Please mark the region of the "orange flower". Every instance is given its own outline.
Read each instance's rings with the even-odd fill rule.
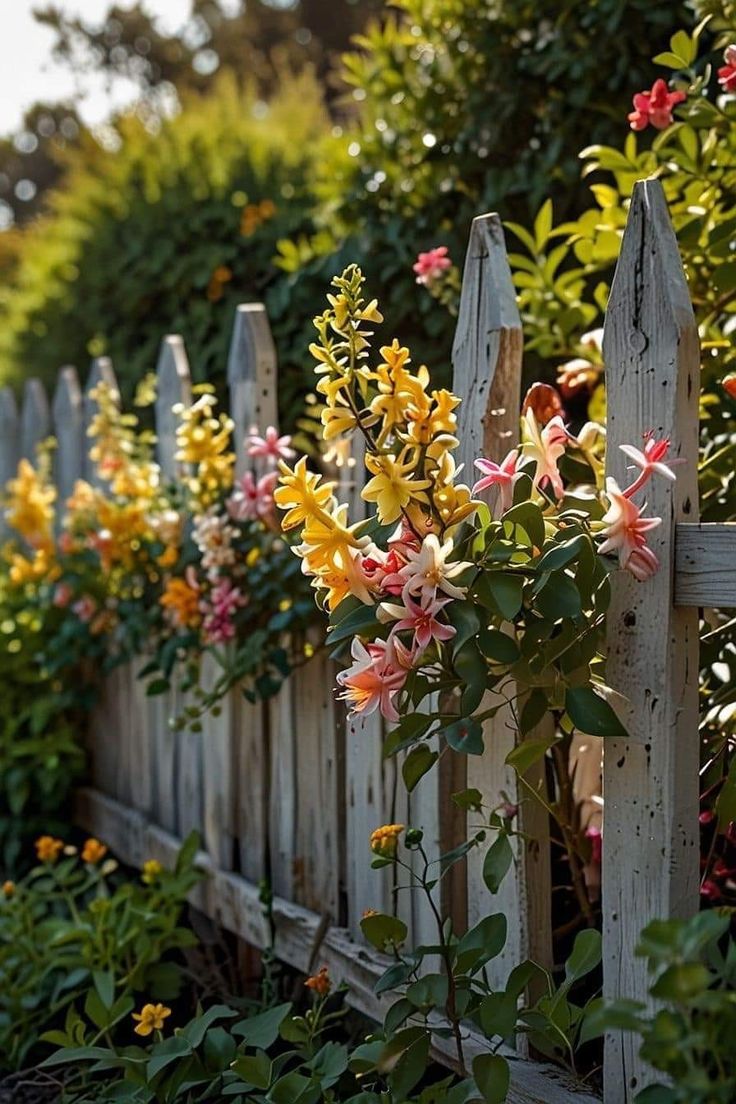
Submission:
[[[394,858],[396,855],[399,837],[403,833],[405,826],[401,824],[390,824],[379,827],[371,834],[370,841],[371,850],[376,854],[384,858]]]
[[[81,853],[81,857],[84,862],[93,865],[97,864],[107,853],[107,847],[98,840],[94,838],[88,838],[84,845]]]
[[[197,626],[200,622],[199,591],[188,583],[184,578],[174,577],[167,580],[164,592],[158,601],[169,614],[171,620],[177,628],[188,628]]]
[[[324,965],[316,974],[307,978],[305,982],[305,987],[310,989],[320,997],[324,997],[330,992],[331,986],[331,981],[329,975],[328,968]]]
[[[47,835],[38,838],[35,842],[35,848],[39,861],[46,863],[52,863],[56,861],[64,847],[63,840]]]
[[[6,899],[9,899],[15,895],[16,887],[14,882],[10,880],[6,880],[3,884],[2,889],[3,894]]]

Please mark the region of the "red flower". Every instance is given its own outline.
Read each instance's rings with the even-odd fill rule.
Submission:
[[[736,93],[736,43],[728,46],[724,54],[725,65],[718,69],[718,80],[725,92],[732,93]]]
[[[660,130],[664,129],[673,122],[672,109],[687,98],[683,91],[670,92],[665,81],[660,78],[655,82],[650,91],[641,92],[634,95],[633,102],[635,110],[627,115],[632,130],[643,130],[650,124]]]
[[[721,896],[721,892],[716,883],[709,879],[706,879],[702,884],[700,890],[700,895],[707,900],[717,901]]]
[[[736,373],[731,373],[722,380],[722,386],[731,399],[736,399]]]

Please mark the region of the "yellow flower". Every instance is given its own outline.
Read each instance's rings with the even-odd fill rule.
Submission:
[[[10,559],[9,578],[14,585],[19,586],[29,583],[43,581],[53,581],[60,573],[60,569],[53,559],[52,551],[45,549],[39,549],[34,552],[32,559],[17,553],[12,554]]]
[[[152,885],[159,877],[163,871],[163,866],[157,859],[148,859],[143,864],[141,878],[146,885]]]
[[[350,432],[357,424],[356,418],[352,411],[346,406],[339,405],[332,407],[326,407],[322,410],[321,419],[324,428],[322,436],[325,441],[330,440],[337,436]]]
[[[308,565],[311,571],[316,571],[333,566],[337,560],[342,564],[349,548],[359,549],[365,546],[367,539],[354,536],[359,523],[350,526],[346,525],[347,505],[337,506],[332,515],[324,511],[318,516],[308,519],[302,531],[303,542],[300,546],[299,554],[308,561]]]
[[[159,600],[160,605],[169,612],[171,619],[176,627],[183,628],[195,627],[200,623],[199,591],[190,585],[185,579],[178,577],[173,577],[167,580],[164,591]]]
[[[88,838],[85,843],[82,850],[81,855],[83,862],[93,865],[97,864],[107,853],[107,846],[103,844],[98,840],[94,838]]]
[[[36,853],[39,861],[46,863],[52,863],[56,861],[64,847],[64,842],[60,839],[46,835],[38,838],[35,842]]]
[[[20,459],[16,477],[8,481],[6,519],[10,527],[23,537],[33,549],[49,549],[53,542],[54,503],[56,499],[56,489],[49,483],[46,473],[37,469],[26,459]]]
[[[413,500],[428,504],[428,499],[425,491],[430,485],[429,479],[415,479],[415,461],[398,459],[390,455],[368,455],[365,460],[366,466],[373,475],[361,493],[361,497],[366,501],[376,503],[379,520],[383,524],[390,524],[399,518],[403,509]]]
[[[189,489],[200,507],[205,507],[213,502],[222,488],[228,487],[232,484],[235,455],[229,448],[234,423],[229,416],[222,414],[217,417],[212,413],[216,398],[207,392],[188,408],[179,405],[174,408],[181,418],[176,435],[177,450],[176,458],[180,463],[196,465],[196,473],[187,480]]]
[[[373,831],[370,838],[370,842],[371,850],[377,855],[384,858],[395,858],[397,851],[399,838],[405,829],[405,825],[401,824],[389,824],[380,827]]]
[[[166,568],[173,566],[177,562],[179,554],[178,548],[173,545],[168,545],[161,554],[157,557],[156,561],[159,566]]]
[[[159,1031],[163,1030],[164,1025],[164,1021],[171,1013],[171,1009],[160,1003],[154,1004],[149,1003],[144,1005],[140,1013],[133,1013],[132,1018],[138,1022],[135,1028],[135,1033],[141,1036],[148,1036],[155,1030]]]
[[[274,490],[274,500],[280,508],[288,511],[282,520],[282,529],[286,531],[301,525],[308,519],[321,516],[334,501],[332,493],[335,486],[334,482],[322,483],[320,476],[307,470],[305,457],[300,457],[292,471],[283,461],[280,465],[280,485]]]
[[[16,891],[16,887],[14,882],[10,880],[6,880],[3,884],[2,889],[3,894],[6,899],[10,899],[14,896]]]

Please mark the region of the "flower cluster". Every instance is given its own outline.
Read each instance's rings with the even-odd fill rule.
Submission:
[[[309,469],[304,457],[291,467],[282,461],[280,486],[273,492],[286,530],[301,530],[301,543],[294,549],[331,617],[333,639],[350,644],[350,663],[337,675],[342,697],[356,714],[379,713],[398,728],[410,718],[415,740],[430,731],[448,731],[455,746],[478,747],[477,713],[486,689],[504,687],[505,676],[543,688],[557,708],[565,703],[567,687],[574,688],[603,669],[602,642],[609,554],[616,553],[620,566],[642,581],[657,571],[658,562],[646,539],[660,519],[647,517],[633,499],[654,475],[674,479],[667,441],[646,433],[643,448],[622,447],[638,472],[626,489],[603,477],[604,427],[590,421],[575,435],[535,390],[525,402],[520,443],[500,459],[476,459],[479,478],[472,488],[460,482],[453,454],[457,446],[457,395],[432,388],[426,368],[412,369],[408,350],[395,341],[381,346],[379,363],[371,365],[369,327],[382,321],[376,302],[364,298],[362,273],[352,265],[334,282],[328,310],[314,321],[320,338],[311,348],[317,362],[318,389],[326,401],[322,415],[325,439],[349,433],[361,437],[367,478],[359,496],[376,510],[374,519],[351,521],[346,504],[338,501],[335,484]],[[439,704],[418,719],[416,707],[436,690],[444,691]],[[582,496],[564,471],[588,470]],[[374,848],[395,847],[396,826],[388,826],[386,841],[375,839]],[[514,626],[514,642],[508,642],[509,622]]]
[[[651,124],[655,129],[663,130],[673,123],[673,108],[686,100],[686,95],[682,90],[670,91],[665,81],[661,77],[654,82],[651,90],[634,94],[633,101],[634,110],[627,116],[632,130],[641,131]]]

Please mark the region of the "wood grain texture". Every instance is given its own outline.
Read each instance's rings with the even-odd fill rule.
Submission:
[[[357,942],[345,928],[325,927],[319,914],[276,896],[273,902],[274,950],[277,957],[303,973],[325,963],[335,981],[347,981],[347,1002],[368,1017],[378,1021],[398,994],[394,992],[376,996],[374,986],[388,960]],[[80,826],[102,838],[123,861],[138,867],[147,857],[155,857],[168,867],[173,866],[181,840],[147,822],[144,817],[96,791],[88,789],[77,792],[76,819]],[[201,854],[196,862],[205,876],[205,884],[193,893],[193,903],[230,930],[262,949],[269,945],[269,932],[264,920],[257,886],[233,873],[220,871],[206,854]],[[560,1068],[526,1060],[501,1045],[498,1051],[509,1059],[512,1079],[507,1104],[601,1104],[598,1097],[573,1082]],[[488,1041],[467,1028],[464,1045],[467,1060],[488,1051]],[[435,1058],[454,1067],[454,1052],[449,1042],[436,1038]]]
[[[10,478],[15,476],[20,456],[20,422],[18,410],[14,394],[11,388],[3,386],[0,390],[0,486],[4,488]],[[0,539],[4,539],[9,533],[4,510],[0,510]]]
[[[155,407],[156,433],[156,456],[164,477],[174,479],[178,473],[179,467],[175,458],[178,417],[173,411],[174,406],[180,403],[187,405],[191,402],[191,374],[183,340],[179,334],[165,336],[161,344],[156,370],[157,388]]]
[[[146,682],[138,677],[140,671],[147,663],[147,657],[135,657],[129,667],[128,680],[130,719],[130,784],[131,802],[134,808],[147,815],[151,815],[152,807],[153,775],[152,755],[153,735],[151,728],[151,712],[149,708],[150,699],[145,694]]]
[[[31,377],[25,380],[20,420],[20,447],[21,455],[33,462],[35,458],[37,445],[48,437],[51,431],[51,417],[48,399],[43,383],[39,379]]]
[[[483,456],[499,462],[518,444],[523,337],[499,215],[491,214],[477,217],[472,224],[463,277],[461,301],[453,350],[454,390],[463,400],[458,412],[459,461],[464,464],[464,479],[472,485],[477,475],[473,460]],[[551,883],[547,817],[542,807],[521,790],[515,772],[506,765],[506,758],[519,738],[511,708],[504,706],[484,726],[485,754],[467,758],[467,785],[478,788],[491,808],[507,800],[519,806],[519,830],[526,835],[514,838],[515,861],[496,895],[489,894],[482,877],[484,850],[480,847],[468,855],[468,923],[472,926],[491,911],[503,911],[509,919],[508,941],[502,954],[489,966],[492,983],[502,987],[511,969],[528,956],[548,967],[552,964],[550,908]],[[526,778],[531,785],[542,784],[541,767],[537,777]],[[498,705],[498,695],[488,694],[487,706]],[[488,494],[482,496],[493,506],[493,500]],[[538,738],[542,733],[535,731],[529,738]]]
[[[653,918],[687,916],[698,909],[698,611],[673,606],[676,522],[697,521],[699,350],[696,324],[661,185],[650,179],[635,186],[606,318],[603,343],[607,387],[608,471],[623,487],[627,480],[627,460],[618,445],[639,442],[647,429],[672,440],[672,455],[686,460],[677,470],[677,482],[654,478],[647,487],[648,515],[662,517],[662,524],[649,537],[661,564],[659,572],[643,585],[621,571],[612,577],[612,601],[608,619],[608,682],[629,699],[623,720],[631,739],[606,741],[604,751],[603,907],[604,917],[604,994],[610,998],[647,999],[646,962],[633,954],[642,928]],[[605,1083],[607,1104],[628,1104],[651,1076],[637,1057],[638,1039],[616,1034],[606,1040]]]
[[[250,703],[237,692],[233,704],[234,739],[232,747],[235,790],[234,830],[239,850],[239,868],[244,875],[255,883],[266,877],[268,850],[268,807],[270,759],[266,708],[262,702]]]
[[[736,606],[736,524],[718,523],[697,524],[685,522],[676,525],[675,542],[675,581],[674,598],[676,606],[687,606],[723,608]]]
[[[83,438],[83,478],[94,486],[101,486],[105,482],[98,476],[94,462],[90,459],[89,451],[93,444],[89,431],[93,420],[97,412],[98,405],[94,395],[94,391],[100,383],[107,384],[119,405],[120,397],[118,384],[111,359],[105,356],[94,358],[91,363],[87,381],[85,385],[82,404]]]
[[[234,439],[236,454],[236,474],[241,475],[246,465],[245,437],[255,428],[263,432],[269,426],[278,426],[277,381],[277,363],[276,352],[265,307],[259,303],[238,305],[236,313],[227,366],[227,377],[230,394],[230,412],[235,424]]]
[[[293,900],[295,883],[295,862],[297,851],[297,784],[296,780],[297,760],[294,706],[290,679],[282,685],[278,694],[266,703],[270,760],[268,804],[268,823],[271,884],[274,892]]]
[[[54,476],[58,497],[57,524],[61,523],[63,512],[63,504],[72,493],[76,481],[82,477],[84,464],[83,398],[76,368],[68,366],[60,369],[52,403],[53,427],[57,445],[53,455]]]
[[[202,718],[202,730],[203,760],[202,764],[203,808],[203,836],[205,848],[220,869],[232,869],[234,858],[234,778],[232,770],[234,727],[234,696],[231,691],[219,701],[217,715],[210,709]],[[200,680],[204,689],[209,690],[222,674],[222,668],[211,653],[205,652],[202,659]]]

